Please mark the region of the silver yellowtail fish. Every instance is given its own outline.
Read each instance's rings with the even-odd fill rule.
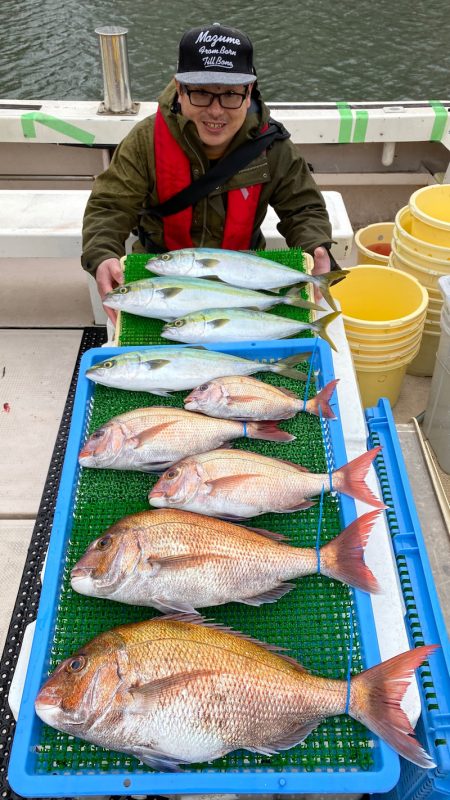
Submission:
[[[216,308],[192,313],[168,323],[164,327],[161,335],[166,339],[195,344],[223,341],[251,341],[286,338],[307,330],[311,331],[327,341],[334,350],[337,350],[326,330],[328,326],[341,312],[336,312],[326,315],[311,323],[299,321],[263,312],[237,308],[221,309]]]
[[[165,396],[174,391],[192,389],[203,380],[208,380],[225,375],[247,375],[259,372],[272,372],[292,378],[306,381],[308,375],[295,369],[296,365],[308,359],[310,352],[294,355],[275,363],[262,363],[215,351],[191,347],[157,346],[146,350],[128,351],[95,364],[86,371],[86,377],[93,381],[107,386],[134,391],[145,391]]]
[[[288,305],[308,309],[321,309],[321,307],[302,298],[299,289],[294,287],[283,297],[272,294],[265,294],[247,289],[234,287],[223,283],[193,278],[171,278],[159,277],[139,280],[121,285],[105,296],[103,304],[111,308],[141,316],[165,320],[170,320],[203,309],[241,307],[264,309],[280,304]]]
[[[104,424],[90,435],[79,454],[79,462],[82,466],[151,472],[165,469],[181,459],[189,455],[220,447],[236,438],[243,437],[265,439],[271,441],[293,441],[296,437],[280,429],[277,422],[253,422],[245,423],[222,419],[215,419],[181,409],[165,407],[148,407],[137,409],[118,415]]]
[[[48,725],[105,748],[130,754],[157,770],[177,770],[181,764],[211,761],[239,748],[268,755],[296,746],[327,717],[347,713],[384,739],[404,757],[427,769],[435,765],[418,742],[400,703],[416,669],[430,656],[436,645],[420,646],[352,677],[350,682],[313,675],[291,658],[273,652],[276,648],[212,624],[206,624],[198,614],[186,617],[168,616],[117,627],[96,637],[59,665],[40,690],[35,702],[36,713]]]
[[[183,459],[164,473],[149,494],[150,505],[158,507],[173,507],[228,519],[243,519],[269,512],[278,513],[292,512],[311,507],[315,503],[309,499],[320,494],[323,487],[330,492],[329,474],[312,473],[297,464],[268,457],[252,452],[221,449]],[[371,491],[363,480],[373,460],[382,448],[375,447],[332,473],[333,489],[380,509],[387,508]]]
[[[330,285],[341,280],[349,273],[345,270],[337,271],[315,276],[307,274],[254,254],[244,252],[206,248],[184,249],[169,252],[148,261],[145,267],[155,274],[167,276],[185,276],[195,278],[214,278],[235,286],[258,290],[274,290],[303,283],[309,283],[318,288],[331,307],[336,310],[335,302],[329,291]]]
[[[174,611],[192,613],[198,608],[236,602],[254,606],[275,602],[295,587],[289,580],[318,573],[318,555],[315,548],[298,548],[285,543],[282,535],[264,530],[253,530],[209,517],[173,509],[140,512],[123,518],[92,543],[71,571],[71,588],[82,594],[136,605],[151,606],[163,612]],[[358,518],[333,540],[320,549],[320,574],[340,580],[369,592],[379,592],[378,583],[363,559],[365,545],[379,511],[372,511]]]
[[[303,411],[317,416],[321,413],[325,419],[335,419],[335,415],[330,405],[330,401],[339,379],[332,380],[312,398],[305,401],[292,391],[282,387],[277,387],[254,378],[246,376],[228,376],[204,383],[192,391],[184,400],[185,408],[210,416],[227,419],[246,420],[279,420],[288,419]]]

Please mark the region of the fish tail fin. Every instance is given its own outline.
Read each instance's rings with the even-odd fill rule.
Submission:
[[[320,549],[321,570],[323,574],[370,593],[379,593],[381,589],[375,577],[369,568],[364,562],[364,550],[376,519],[379,515],[379,510],[374,510],[363,515],[350,524],[334,539]]]
[[[414,670],[421,666],[429,656],[439,645],[424,645],[394,657],[353,677],[351,681],[351,696],[349,714],[362,723],[392,746],[401,756],[426,769],[436,766],[430,756],[422,747],[414,735],[413,729],[401,706],[402,699],[413,678]]]
[[[249,438],[280,442],[287,442],[295,440],[295,436],[279,428],[279,422],[273,421],[260,421],[256,422],[250,422],[246,423],[246,434]]]
[[[296,369],[293,368],[300,363],[307,361],[311,354],[312,353],[300,353],[281,360],[274,364],[265,365],[264,370],[270,371],[298,380],[306,381],[308,377],[307,374]]]
[[[331,398],[339,380],[340,379],[335,379],[326,384],[326,385],[315,397],[307,401],[307,405],[306,410],[310,413],[319,416],[319,408],[322,413],[322,416],[326,419],[334,419],[336,418],[329,404]]]
[[[343,493],[379,509],[385,509],[387,506],[375,496],[365,482],[365,478],[371,464],[382,448],[378,446],[364,453],[347,464],[334,472],[337,479],[335,483],[337,489]]]
[[[330,307],[337,311],[335,301],[329,290],[331,285],[344,279],[349,272],[349,270],[334,270],[327,273],[315,276],[314,284],[318,287],[322,295]]]
[[[301,295],[301,288],[295,287],[295,286],[289,290],[283,298],[280,298],[279,302],[288,305],[309,310],[324,311],[323,307],[318,305],[313,302],[304,299]]]
[[[341,311],[335,311],[322,317],[315,321],[312,325],[313,330],[317,332],[320,337],[325,340],[329,344],[331,348],[337,352],[337,349],[330,337],[328,336],[327,329],[328,325],[336,319],[340,315]]]

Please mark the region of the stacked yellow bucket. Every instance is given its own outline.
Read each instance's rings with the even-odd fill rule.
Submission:
[[[407,367],[416,356],[420,348],[424,324],[427,312],[428,298],[426,289],[413,277],[387,266],[365,265],[352,266],[346,279],[334,285],[331,291],[341,306],[345,330],[352,355],[363,405],[367,407],[376,405],[380,397],[387,397],[392,405],[396,403]]]
[[[429,304],[424,326],[422,342],[419,352],[407,369],[411,374],[427,376],[433,374],[436,353],[440,335],[440,317],[442,305],[442,296],[438,287],[438,279],[442,276],[450,274],[450,184],[441,185],[437,184],[424,187],[413,193],[407,206],[401,209],[396,216],[389,260],[389,265],[414,277],[427,289],[429,296]]]

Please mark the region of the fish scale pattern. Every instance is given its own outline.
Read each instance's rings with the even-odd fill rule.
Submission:
[[[351,616],[354,629],[352,672],[357,673],[363,669],[362,656],[352,590],[338,582],[316,574],[297,581],[296,588],[276,603],[254,608],[236,603],[214,608],[203,609],[203,616],[282,648],[311,671],[329,678],[346,679]],[[53,670],[57,664],[94,636],[117,625],[147,619],[158,614],[147,608],[139,608],[77,595],[70,587],[70,571],[90,542],[124,515],[148,509],[147,494],[158,478],[148,474],[107,470],[84,469],[80,471],[74,486],[73,509],[73,527],[67,551],[49,668]],[[207,768],[215,771],[240,772],[249,769],[282,769],[299,771],[370,770],[373,765],[373,738],[365,727],[345,715],[328,719],[299,745],[271,757],[240,751],[232,752]],[[108,772],[112,770],[133,773],[151,770],[125,754],[108,751],[64,734],[44,725],[38,751],[38,772],[81,771]],[[327,434],[324,439],[320,420],[305,413],[281,423],[283,428],[295,434],[297,440],[288,444],[238,439],[234,446],[300,463],[315,472],[327,472],[325,449],[331,449]],[[249,520],[248,524],[284,533],[294,545],[315,547],[320,509],[317,505],[308,510],[284,515],[268,514]],[[116,390],[96,385],[88,418],[86,434],[119,413],[149,404],[149,394]],[[325,494],[321,544],[340,533],[338,498]],[[257,376],[264,380],[300,393],[305,391],[305,384],[270,373]],[[151,404],[181,407],[185,393],[179,392],[168,398],[151,398]],[[205,769],[205,765],[192,765],[184,769],[192,771]],[[312,381],[308,397],[317,391]]]
[[[120,329],[118,337],[119,346],[132,345],[147,345],[170,344],[169,340],[161,338],[161,332],[165,323],[160,320],[145,318],[124,312],[120,316]],[[255,255],[269,259],[305,273],[302,249],[297,249],[266,251],[255,251]],[[125,263],[125,281],[128,282],[158,276],[145,267],[151,257],[147,254],[136,254],[127,255]],[[311,322],[309,310],[283,305],[278,305],[266,312],[304,322]],[[304,287],[300,292],[304,300],[309,299],[308,290]],[[281,290],[280,295],[284,295],[289,289]],[[310,332],[305,332],[306,336]]]

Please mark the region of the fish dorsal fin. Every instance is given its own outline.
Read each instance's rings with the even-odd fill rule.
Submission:
[[[195,262],[195,263],[200,264],[202,267],[207,268],[211,268],[215,267],[220,264],[220,260],[219,259],[211,258],[203,258],[197,259],[196,257]]]
[[[175,424],[175,421],[168,421],[170,422],[161,423],[145,429],[145,430],[138,434],[134,438],[138,441],[137,447],[141,446],[147,442],[152,440],[156,435],[160,433],[167,428]]]
[[[298,400],[301,399],[295,392],[284,387],[275,387],[279,390],[278,391],[289,397],[290,397],[294,398]]]
[[[278,462],[284,463],[298,470],[298,471],[305,472],[309,473],[310,471],[305,467],[301,465],[297,464],[285,459],[277,459]]]
[[[275,654],[284,661],[295,667],[298,671],[307,672],[307,670],[297,661],[291,657],[286,655],[282,651],[287,649],[281,646],[272,645],[257,639],[246,634],[211,620],[206,619],[199,614],[190,615],[188,614],[175,614],[173,615],[166,615],[160,618],[159,621],[171,621],[187,623],[204,626],[220,632],[225,633],[252,643],[270,652]]]
[[[210,495],[219,490],[231,490],[239,486],[243,480],[248,480],[260,477],[256,474],[240,474],[238,475],[232,475],[206,481],[204,485],[208,487],[210,491]]]
[[[257,528],[258,527],[244,526],[249,530],[257,533],[260,535],[277,542],[289,541],[288,537],[283,534],[265,529]]]

